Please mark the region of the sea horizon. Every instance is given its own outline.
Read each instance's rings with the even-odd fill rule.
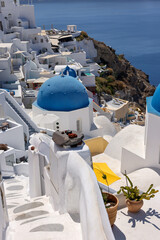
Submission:
[[[127,59],[137,68],[140,69],[149,75],[150,83],[156,86],[160,83],[160,67],[159,69],[160,61],[160,33],[158,30],[160,23],[160,1],[156,0],[136,0],[132,1],[126,0],[92,0],[94,1],[88,0],[77,1],[69,0],[61,0],[57,1],[47,0],[48,1],[41,0],[40,2],[34,1],[36,22],[37,26],[43,27],[44,24],[46,29],[50,29],[52,23],[55,29],[66,29],[68,24],[73,24],[77,25],[78,29],[87,32],[88,35],[99,41],[103,42],[107,45],[111,46],[115,49],[117,54],[124,54]]]

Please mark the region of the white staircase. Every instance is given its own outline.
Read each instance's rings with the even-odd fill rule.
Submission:
[[[27,193],[28,187],[28,178],[21,176],[17,176],[13,179],[6,179],[4,184],[5,186],[6,202],[7,202],[9,218],[9,225],[6,236],[6,240],[52,240],[66,240],[71,239],[78,240],[82,240],[82,235],[81,226],[79,222],[74,221],[68,213],[60,215],[58,212],[54,211],[52,207],[49,202],[49,198],[45,196],[30,199]]]
[[[28,115],[23,109],[17,102],[8,92],[4,90],[0,90],[0,94],[1,92],[2,94],[3,92],[6,103],[5,113],[14,120],[18,123],[22,125],[23,125],[25,134],[26,134],[27,138],[27,140],[29,140],[29,136],[34,133],[37,132],[41,131],[40,130],[37,126],[31,119]]]

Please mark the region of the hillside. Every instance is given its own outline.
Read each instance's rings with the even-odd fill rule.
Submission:
[[[101,76],[96,78],[97,91],[101,93],[101,92],[105,92],[114,95],[118,91],[119,97],[130,101],[138,103],[143,110],[145,109],[146,99],[147,96],[153,95],[156,88],[149,83],[149,77],[142,71],[132,66],[130,62],[122,55],[117,55],[115,50],[101,42],[89,37],[86,32],[82,32],[80,36],[77,39],[78,45],[82,46],[82,44],[84,48],[88,53],[89,57],[102,66],[104,70],[100,75]],[[95,48],[98,54],[92,56],[90,52],[95,52]],[[89,46],[92,50],[88,51]]]

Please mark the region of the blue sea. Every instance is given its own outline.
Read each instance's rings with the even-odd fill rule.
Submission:
[[[78,26],[78,30],[85,30],[89,35],[97,40],[102,41],[116,49],[117,54],[124,54],[127,59],[136,67],[142,70],[149,75],[150,82],[155,85],[160,84],[160,0],[53,0],[47,1],[41,0],[41,2],[35,2],[35,8],[36,24],[42,27],[44,24],[46,29],[50,29],[52,23],[55,28],[62,29],[66,29],[67,24],[75,24]]]

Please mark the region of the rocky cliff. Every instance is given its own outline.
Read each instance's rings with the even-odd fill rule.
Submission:
[[[100,73],[100,77],[96,79],[97,85],[97,91],[104,91],[108,93],[113,95],[118,93],[120,98],[135,102],[139,104],[143,110],[145,109],[146,97],[151,95],[155,92],[155,87],[150,84],[148,76],[142,71],[132,66],[130,62],[126,59],[125,59],[124,55],[117,55],[114,49],[106,45],[102,42],[97,41],[92,38],[88,37],[87,33],[82,32],[81,36],[76,40],[79,46],[83,43],[83,47],[90,45],[94,53],[94,56],[88,56],[102,66],[106,65],[106,69]],[[95,48],[97,51],[97,55],[95,58]],[[91,48],[90,51],[91,53]]]

